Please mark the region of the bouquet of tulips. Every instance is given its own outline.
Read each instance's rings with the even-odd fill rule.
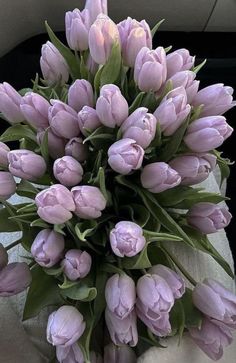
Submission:
[[[0,138],[0,195],[2,206],[0,210],[0,232],[21,231],[21,238],[8,246],[0,245],[0,296],[7,297],[28,289],[23,319],[28,319],[36,315],[46,306],[53,305],[54,309],[48,319],[47,341],[56,347],[56,357],[59,362],[112,362],[133,363],[150,346],[162,347],[162,337],[189,334],[199,347],[214,361],[223,355],[223,348],[232,342],[232,331],[236,326],[236,296],[214,280],[196,281],[169,248],[172,242],[211,255],[233,279],[233,273],[228,264],[209,241],[207,235],[227,226],[232,216],[223,203],[225,196],[207,191],[202,186],[194,187],[205,180],[218,164],[220,168],[223,181],[229,174],[229,162],[216,150],[233,131],[222,114],[235,105],[232,98],[233,89],[222,84],[213,85],[200,90],[196,74],[205,63],[196,66],[194,57],[185,49],[174,50],[152,47],[152,39],[161,22],[151,30],[145,20],[139,21],[129,18],[116,25],[108,16],[106,0],[87,0],[84,11],[76,10],[67,12],[65,18],[67,46],[61,42],[46,22],[50,41],[43,45],[40,61],[43,79],[37,76],[31,89],[23,89],[18,92],[8,83],[0,84],[0,116],[11,124]],[[8,250],[20,243],[26,251],[25,262],[8,263]],[[22,200],[15,205],[9,198],[16,193]],[[10,150],[13,144],[17,149]]]

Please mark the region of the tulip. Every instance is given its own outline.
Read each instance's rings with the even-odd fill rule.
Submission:
[[[8,263],[8,255],[6,250],[2,244],[0,242],[0,272]]]
[[[116,24],[107,16],[103,14],[100,14],[92,25],[89,32],[89,45],[90,53],[94,61],[98,64],[104,65],[108,60],[111,54],[112,49],[114,45],[120,43],[119,32]]]
[[[181,177],[178,172],[171,168],[167,163],[161,162],[157,162],[146,165],[143,169],[141,176],[141,183],[144,188],[149,190],[152,193],[159,193],[164,191],[175,187],[181,183]]]
[[[122,363],[126,362],[131,363],[137,363],[137,358],[133,350],[127,345],[117,346],[112,343],[109,343],[111,344],[105,346],[104,351],[104,363]]]
[[[97,114],[102,124],[108,127],[113,128],[116,126],[120,126],[128,116],[129,111],[129,107],[127,102],[125,98],[121,93],[120,89],[115,85],[111,84],[107,84],[102,87],[100,91],[100,96],[97,101],[96,108]]]
[[[72,281],[74,281],[80,278],[85,278],[83,277],[87,276],[90,271],[92,262],[91,256],[85,251],[78,250],[74,249],[70,250],[66,253],[65,258],[62,262],[61,265],[66,276],[67,277]]]
[[[216,157],[212,154],[200,154],[198,155],[181,155],[170,161],[169,165],[175,170],[176,170],[181,177],[181,185],[192,185],[197,184],[207,179],[210,173],[215,169],[216,165]]]
[[[172,82],[172,88],[174,89],[180,87],[184,87],[185,91],[186,91],[187,99],[188,104],[191,104],[198,91],[200,81],[195,80],[196,76],[196,73],[191,71],[180,71],[175,74],[168,80]]]
[[[27,264],[23,262],[24,263],[11,263],[9,264],[0,271],[0,297],[7,297],[15,295],[25,290],[30,284],[32,279],[31,275],[30,270]]]
[[[183,87],[179,87],[169,92],[165,98],[164,98],[159,106],[154,113],[154,115],[159,123],[164,136],[170,136],[175,133],[175,132],[181,125],[185,120],[189,114],[191,110],[191,106],[187,102],[187,97],[185,89]]]
[[[167,55],[167,79],[168,79],[178,72],[182,71],[189,70],[194,66],[195,58],[188,53],[190,52],[186,49],[179,49]]]
[[[84,219],[95,219],[100,217],[102,213],[100,212],[105,209],[106,205],[106,200],[98,187],[91,186],[83,185],[85,186],[80,186],[74,187],[71,191],[74,199],[75,207],[75,214],[81,218]]]
[[[64,348],[71,346],[81,337],[84,332],[86,325],[83,316],[75,307],[71,306],[61,306],[58,310],[51,313],[48,320],[47,329],[47,338],[48,342],[55,346],[60,346]]]
[[[66,140],[54,134],[50,128],[47,129],[48,145],[48,147],[49,155],[54,159],[64,156],[65,152],[65,148]],[[37,141],[39,145],[41,145],[44,139],[45,133],[46,131],[44,130],[39,130],[37,134]]]
[[[107,0],[86,0],[85,9],[87,9],[89,12],[90,24],[94,23],[94,22],[99,14],[103,14],[107,15],[108,12],[107,7]]]
[[[209,116],[208,117],[204,117],[196,120],[191,123],[188,128],[184,140],[185,144],[193,151],[198,152],[205,152],[211,150],[220,146],[233,132],[233,128],[228,125],[224,116]]]
[[[0,198],[4,199],[5,200],[9,199],[15,192],[16,190],[16,184],[14,178],[12,174],[8,172],[0,171]]]
[[[231,344],[233,340],[232,334],[229,328],[223,324],[217,321],[204,318],[200,328],[189,328],[189,332],[191,337],[201,350],[203,350],[205,354],[215,361],[220,359],[223,355],[223,348]]]
[[[90,351],[90,359],[91,363],[103,363],[103,359],[101,355],[99,353],[95,353],[93,350],[91,353]]]
[[[108,151],[108,162],[111,168],[115,171],[120,174],[126,175],[133,171],[133,170],[137,170],[141,168],[143,160],[144,155],[144,151],[142,147],[137,144],[133,139],[126,138],[118,141],[111,145]]]
[[[136,293],[135,284],[132,278],[125,274],[120,275],[116,274],[109,278],[106,284],[105,291],[105,296],[108,309],[114,314],[115,314],[117,318],[123,319],[127,317],[131,312],[134,308],[135,303],[136,299]]]
[[[49,126],[48,117],[48,110],[50,106],[49,102],[43,97],[40,95],[36,93],[32,92],[29,92],[22,98],[20,107],[21,111],[24,116],[25,120],[26,120],[31,124],[37,128],[44,129],[48,127]]]
[[[234,91],[232,87],[225,86],[221,84],[215,84],[202,89],[196,95],[193,100],[192,105],[196,107],[203,105],[201,112],[201,117],[210,116],[221,115],[230,109],[235,106],[235,102],[232,96]]]
[[[81,138],[75,137],[68,141],[68,142],[65,147],[65,155],[71,156],[78,161],[81,162],[85,161],[87,156],[87,146],[83,144],[83,139]]]
[[[0,112],[2,112],[5,118],[11,123],[18,123],[24,120],[24,117],[21,111],[20,106],[21,101],[22,97],[20,95],[11,85],[6,82],[0,84]]]
[[[92,86],[87,80],[81,79],[77,79],[70,87],[68,93],[68,105],[76,111],[78,112],[81,111],[84,106],[88,106],[93,107],[94,105],[94,95]]]
[[[56,356],[59,363],[84,363],[84,359],[83,354],[77,342],[73,344],[73,345],[65,347],[59,346],[61,345],[56,346]]]
[[[89,54],[87,58],[86,65],[87,70],[93,75],[95,75],[97,73],[99,66],[93,59],[90,54]]]
[[[5,144],[1,142],[0,143],[0,165],[7,167],[8,167],[8,156],[7,158],[8,153],[10,150],[10,148]]]
[[[48,229],[42,229],[37,235],[32,244],[31,249],[31,253],[37,263],[41,266],[49,268],[53,266],[59,262],[62,257],[62,253],[65,247],[65,243],[63,235],[52,230]]]
[[[111,338],[114,344],[118,345],[127,344],[128,344],[133,347],[137,345],[138,340],[137,323],[137,319],[135,311],[133,310],[126,318],[122,319],[117,318],[115,314],[114,314],[107,308],[105,312],[105,318],[107,327]]]
[[[159,47],[154,50],[151,50],[147,47],[143,47],[139,52],[136,58],[134,70],[134,79],[140,90],[146,92],[152,91],[155,92],[159,90],[166,80],[167,73],[166,60],[166,55],[165,51],[163,47]]]
[[[41,53],[40,64],[44,79],[50,84],[48,85],[52,85],[59,82],[63,84],[67,82],[69,78],[69,73],[68,66],[65,60],[61,54],[55,46],[49,41],[47,41],[42,47]]]
[[[116,224],[114,229],[111,230],[110,235],[110,241],[111,247],[115,255],[122,257],[126,256],[128,257],[132,257],[136,255],[141,251],[142,251],[145,246],[146,242],[145,238],[143,235],[143,231],[141,227],[135,223],[127,221],[121,221]]]
[[[219,230],[225,228],[229,224],[232,217],[230,213],[227,208],[212,203],[202,202],[196,204],[191,208],[187,214],[187,219],[188,223],[205,234],[215,233]]]
[[[143,47],[152,48],[152,37],[150,27],[144,19],[140,22],[129,17],[125,20],[124,20],[118,24],[118,28],[120,36],[122,49],[122,55],[125,66],[134,67],[137,56],[139,52]]]
[[[70,48],[76,51],[84,51],[88,49],[88,36],[90,25],[89,13],[88,10],[84,9],[83,11],[77,10],[79,9],[73,9],[75,10],[66,12],[65,19],[66,34],[67,42]]]
[[[71,212],[75,210],[75,206],[71,192],[64,186],[56,184],[42,191],[36,195],[35,202],[38,208],[37,212],[40,217],[47,222],[53,224],[61,224],[67,221],[73,217]]]
[[[53,168],[53,172],[56,179],[62,184],[66,186],[74,186],[80,183],[82,179],[83,175],[83,170],[81,165],[77,160],[70,156],[65,156],[56,160],[54,163]]]
[[[76,111],[69,106],[62,102],[58,100],[51,100],[51,102],[52,106],[50,107],[48,112],[49,122],[52,130],[57,136],[62,137],[69,139],[73,137],[78,136],[79,133],[78,118]]]
[[[148,109],[144,107],[140,107],[135,110],[124,122],[121,127],[121,130],[123,134],[123,138],[129,138],[135,140],[137,144],[141,146],[143,149],[147,148],[155,137],[156,133],[156,126],[157,122],[156,118],[152,114],[148,113]]]
[[[87,130],[92,131],[93,131],[102,125],[98,117],[96,110],[88,106],[84,106],[80,112],[78,113],[78,117],[79,127],[82,134],[86,136],[87,132]]]

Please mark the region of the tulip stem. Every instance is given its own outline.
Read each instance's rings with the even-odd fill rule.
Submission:
[[[6,250],[7,251],[13,248],[19,244],[20,244],[20,240],[16,240],[16,241],[12,243],[5,248]]]

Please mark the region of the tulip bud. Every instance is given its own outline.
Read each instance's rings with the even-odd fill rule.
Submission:
[[[62,137],[69,139],[73,137],[78,136],[79,133],[78,118],[76,111],[61,101],[57,100],[51,100],[52,106],[50,107],[48,112],[49,122],[52,130],[57,136]]]
[[[112,343],[108,344],[110,345],[105,346],[104,351],[104,363],[122,363],[126,362],[131,363],[137,363],[137,358],[133,350],[127,345],[117,346]]]
[[[159,123],[164,136],[170,136],[175,133],[175,132],[181,125],[185,120],[189,114],[191,110],[191,106],[187,102],[187,96],[184,87],[179,87],[169,92],[165,98],[164,98],[159,106],[154,113],[154,115]]]
[[[192,185],[197,184],[203,181],[208,178],[210,172],[214,170],[216,166],[216,157],[212,154],[201,154],[197,155],[185,155],[179,156],[174,159],[170,161],[169,165],[181,176],[181,185]]]
[[[94,95],[92,86],[87,80],[81,79],[77,79],[70,87],[68,93],[68,105],[72,108],[78,112],[85,106],[88,106],[93,107],[94,105]]]
[[[75,210],[75,205],[72,196],[71,192],[64,186],[59,184],[56,184],[38,193],[35,199],[35,202],[38,208],[37,212],[40,217],[47,222],[53,224],[61,224],[67,221],[73,217],[71,212]]]
[[[8,255],[6,250],[2,244],[0,242],[0,272],[8,263]]]
[[[196,73],[191,71],[180,71],[175,74],[168,80],[172,82],[172,88],[174,89],[179,87],[183,87],[186,91],[187,99],[188,104],[191,104],[192,101],[196,95],[198,91],[200,81],[195,80],[196,76]]]
[[[134,67],[136,58],[139,52],[143,47],[152,48],[152,37],[150,27],[144,19],[140,22],[129,17],[125,20],[124,20],[118,24],[118,28],[120,36],[122,49],[122,55],[125,66]]]
[[[111,84],[107,84],[102,87],[100,91],[100,96],[97,101],[96,108],[97,113],[100,120],[105,126],[112,128],[116,126],[120,126],[123,122],[128,116],[129,112],[129,107],[127,102],[125,98],[121,93],[120,89],[115,85]]]
[[[25,290],[30,284],[32,279],[31,276],[30,270],[27,264],[23,262],[24,263],[11,263],[9,264],[0,271],[0,297],[7,297],[15,295]]]
[[[91,353],[90,351],[90,359],[91,363],[103,363],[103,359],[101,355],[99,353],[95,353],[93,350]]]
[[[111,247],[115,255],[122,257],[126,256],[128,257],[132,257],[138,254],[145,247],[146,241],[143,235],[143,231],[141,227],[135,223],[127,221],[121,221],[116,224],[114,229],[111,230],[110,235],[110,241]]]
[[[106,200],[98,187],[90,186],[85,185],[83,186],[78,186],[74,187],[71,191],[74,199],[75,207],[75,214],[81,218],[84,219],[95,219],[101,216],[101,211],[105,209],[106,205]]]
[[[137,323],[137,319],[136,314],[134,310],[125,318],[121,319],[117,318],[115,314],[114,314],[107,308],[105,312],[105,317],[106,323],[111,339],[112,340],[114,344],[119,345],[128,344],[133,347],[137,345],[138,341]]]
[[[91,256],[85,251],[77,250],[78,249],[74,249],[70,250],[66,253],[65,258],[62,262],[61,265],[65,274],[69,279],[69,280],[74,281],[80,278],[85,278],[83,277],[87,276],[90,271],[92,262]]]
[[[44,229],[39,232],[33,242],[31,249],[31,253],[37,263],[41,266],[49,268],[53,266],[58,262],[59,262],[62,257],[62,253],[65,247],[65,243],[63,235],[49,229]]]
[[[82,12],[78,9],[73,9],[75,10],[66,12],[65,18],[66,34],[67,42],[70,48],[76,51],[84,51],[88,49],[88,36],[90,25],[89,12],[85,8]]]
[[[59,137],[53,133],[51,129],[50,128],[47,130],[48,140],[48,147],[49,155],[54,159],[64,156],[65,152],[65,146],[66,142],[64,138]],[[37,141],[39,145],[41,145],[44,139],[45,133],[47,131],[43,130],[39,130],[37,134]]]
[[[219,84],[215,84],[202,89],[195,96],[193,100],[192,105],[196,107],[203,105],[201,112],[201,116],[210,116],[221,115],[230,109],[235,106],[236,102],[234,101],[232,96],[234,91],[232,87],[225,86],[220,83]]]
[[[86,130],[94,131],[96,129],[102,125],[98,117],[96,110],[88,106],[84,106],[80,112],[78,114],[78,118],[79,126],[80,130],[83,135],[86,135]]]
[[[144,155],[144,151],[141,146],[140,146],[132,139],[127,138],[118,141],[111,145],[108,151],[108,162],[111,168],[115,171],[120,174],[126,175],[133,171],[133,170],[137,170],[141,168],[143,160]]]
[[[116,24],[107,16],[103,14],[100,14],[92,25],[89,32],[89,45],[90,53],[94,61],[98,64],[105,64],[108,60],[110,56],[113,46],[120,43],[119,32]]]
[[[121,130],[123,134],[123,138],[129,138],[135,140],[137,144],[141,146],[143,149],[147,148],[155,137],[157,120],[152,114],[148,113],[148,109],[144,107],[140,107],[135,110],[123,123],[121,127]]]
[[[167,55],[167,79],[168,79],[178,72],[182,71],[189,70],[194,66],[195,58],[188,53],[190,52],[186,49],[179,49]]]
[[[41,53],[40,64],[44,79],[51,85],[52,85],[59,82],[62,84],[66,83],[68,81],[69,77],[68,65],[63,57],[56,47],[49,41],[47,41],[42,47]]]
[[[73,138],[66,144],[65,149],[65,155],[71,156],[78,161],[81,162],[85,161],[87,156],[87,146],[83,144],[83,139],[81,138]]]
[[[20,106],[21,101],[22,97],[21,96],[11,85],[6,82],[0,84],[0,112],[2,112],[4,116],[8,121],[12,123],[16,123],[20,122],[24,120],[24,117],[21,111]]]
[[[82,179],[83,175],[83,170],[81,165],[77,160],[70,156],[65,156],[59,159],[57,159],[54,163],[53,168],[53,172],[56,179],[62,184],[69,187],[74,186],[80,183]]]
[[[77,342],[72,345],[65,347],[60,346],[56,346],[56,356],[59,363],[84,363],[84,359],[83,354]]]
[[[129,276],[125,274],[120,275],[116,274],[109,278],[106,284],[105,291],[105,296],[108,309],[114,314],[115,314],[117,318],[123,319],[127,317],[131,312],[134,308],[135,303],[136,299],[136,293],[135,284],[133,280]]]
[[[89,12],[90,24],[93,24],[95,20],[96,20],[98,15],[102,13],[103,14],[107,15],[108,12],[107,7],[107,0],[86,0],[85,9],[87,9]]]
[[[219,230],[225,228],[229,224],[232,217],[227,208],[211,203],[203,202],[196,204],[191,208],[187,214],[187,219],[188,223],[205,234],[215,233]]]
[[[181,183],[181,177],[178,172],[171,168],[167,163],[161,162],[156,162],[146,165],[143,169],[141,175],[141,183],[143,187],[153,193],[159,193],[169,189],[173,188]]]
[[[83,316],[75,307],[71,306],[61,306],[58,310],[53,312],[49,317],[47,327],[47,338],[48,342],[55,346],[60,346],[65,348],[71,346],[81,337],[84,332],[85,328],[85,322]]]
[[[6,172],[0,171],[0,198],[7,200],[8,199],[15,193],[16,189],[16,184],[12,174],[8,172]]]
[[[22,98],[20,107],[21,111],[24,116],[25,119],[31,124],[37,128],[41,128],[45,129],[49,126],[48,117],[48,110],[50,106],[49,102],[43,97],[40,95],[33,92],[29,92]]]
[[[159,47],[154,50],[150,50],[150,49],[144,46],[139,52],[136,58],[134,70],[134,79],[140,90],[146,92],[152,91],[155,92],[159,90],[166,80],[167,73],[166,62],[166,55],[165,51],[163,47]]]
[[[1,142],[0,143],[0,165],[7,167],[8,165],[8,156],[7,158],[8,153],[10,150],[10,148],[5,144]]]

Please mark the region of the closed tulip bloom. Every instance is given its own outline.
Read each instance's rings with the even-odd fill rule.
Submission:
[[[66,34],[67,42],[70,48],[77,51],[84,51],[88,49],[88,36],[90,25],[89,12],[85,8],[82,12],[78,9],[73,9],[75,10],[66,12],[65,18],[65,22]]]
[[[106,200],[103,195],[99,188],[92,186],[83,185],[85,186],[77,186],[71,189],[75,205],[75,214],[83,219],[95,219],[100,217],[102,213],[101,212],[105,209],[106,205]]]
[[[77,342],[72,345],[65,347],[60,346],[56,346],[56,356],[59,363],[84,363],[84,359],[83,354]]]
[[[126,138],[116,142],[112,144],[108,151],[108,162],[111,168],[115,171],[120,174],[126,175],[133,171],[141,168],[143,160],[144,155],[144,151],[142,147],[136,143],[133,139]]]
[[[20,107],[25,119],[26,120],[31,124],[37,128],[44,129],[48,127],[49,126],[48,117],[48,110],[50,106],[49,102],[43,97],[40,95],[33,92],[29,92],[22,98]]]
[[[92,86],[87,80],[81,79],[77,79],[70,87],[68,93],[68,105],[76,111],[79,112],[84,106],[88,106],[93,107],[94,105],[94,95]]]
[[[10,150],[10,149],[7,145],[2,142],[0,142],[0,165],[7,167],[9,163],[8,161],[8,157],[7,156]]]
[[[40,231],[34,240],[31,249],[31,253],[37,263],[41,266],[49,268],[53,266],[61,260],[63,251],[65,246],[65,243],[63,235],[52,230],[48,229],[43,229],[45,230]]]
[[[141,146],[144,149],[148,147],[153,139],[155,138],[157,121],[154,115],[148,113],[148,109],[144,107],[140,107],[135,110],[123,123],[121,127],[121,130],[123,134],[123,138],[129,138],[135,140],[137,144]]]
[[[229,212],[227,208],[211,203],[203,202],[196,204],[191,208],[187,214],[187,220],[189,224],[202,232],[202,233],[207,234],[214,233],[221,229],[225,228],[230,222],[232,217],[231,213]]]
[[[55,346],[67,347],[71,346],[81,337],[84,332],[86,325],[83,316],[75,307],[71,306],[65,306],[60,307],[57,311],[54,311],[49,317],[47,327],[47,338],[48,342]]]
[[[126,345],[117,346],[112,343],[109,343],[111,344],[105,346],[104,351],[104,363],[122,363],[126,362],[131,363],[137,363],[137,358],[133,349]]]
[[[80,112],[78,114],[78,118],[79,126],[80,130],[83,135],[86,135],[87,130],[93,131],[102,125],[98,117],[96,110],[88,106],[84,106]]]
[[[122,55],[125,66],[134,67],[137,56],[139,52],[143,47],[152,48],[152,37],[150,27],[144,19],[140,22],[129,17],[125,20],[124,20],[118,24],[118,28],[120,36],[122,49]]]
[[[108,309],[117,316],[117,318],[123,319],[127,317],[133,309],[135,304],[136,298],[136,293],[135,284],[132,278],[125,274],[116,274],[109,278],[106,284],[105,292],[105,296]]]
[[[15,295],[25,290],[30,284],[32,279],[29,267],[26,263],[22,262],[23,263],[11,263],[9,264],[0,271],[0,297],[7,297]]]
[[[181,183],[181,177],[178,172],[171,168],[167,163],[161,162],[156,162],[146,165],[143,169],[141,175],[141,183],[143,187],[153,193],[159,193],[169,189],[173,188]]]
[[[53,224],[61,224],[67,221],[73,217],[71,212],[75,210],[75,206],[71,192],[64,186],[59,184],[55,184],[37,194],[35,200],[35,202],[38,208],[37,212],[40,217],[47,222]]]
[[[86,251],[76,250],[78,249],[73,249],[68,251],[65,255],[65,257],[61,265],[65,274],[69,279],[69,280],[74,281],[80,278],[84,278],[90,272],[92,261],[91,257]]]
[[[85,161],[87,156],[88,151],[87,147],[88,146],[83,144],[83,139],[79,137],[75,137],[68,141],[68,142],[65,147],[65,155],[71,156],[78,161],[81,162]]]
[[[6,250],[2,244],[0,242],[0,270],[2,270],[8,263],[8,254]]]
[[[181,177],[181,185],[192,185],[197,184],[207,179],[211,171],[215,170],[216,164],[216,157],[212,154],[197,154],[195,155],[185,155],[179,156],[169,162],[172,169],[176,170]]]
[[[5,118],[11,123],[18,123],[24,120],[24,117],[21,111],[20,106],[21,101],[22,97],[21,96],[11,85],[6,82],[0,84],[0,112],[2,112]]]
[[[129,107],[127,102],[125,98],[121,93],[120,89],[115,85],[111,84],[107,84],[102,87],[100,91],[100,96],[97,101],[96,108],[97,114],[102,124],[106,126],[111,128],[115,128],[115,126],[120,126],[128,116],[129,111]]]
[[[118,317],[107,308],[105,312],[105,317],[106,323],[112,342],[117,345],[121,345],[126,344],[131,346],[132,347],[136,346],[138,342],[137,322],[137,318],[134,309],[126,318],[122,319],[116,318]]]
[[[186,70],[188,71],[181,71],[176,73],[168,80],[172,82],[172,85],[173,89],[183,86],[186,92],[188,105],[189,104],[191,104],[198,91],[200,81],[195,80],[196,76],[195,72],[190,71]]]
[[[90,53],[94,61],[98,64],[104,64],[108,61],[114,44],[120,44],[119,32],[116,24],[107,16],[103,14],[100,14],[92,25],[89,32],[89,45]]]
[[[53,172],[56,179],[62,184],[69,187],[74,186],[80,183],[82,179],[83,175],[83,169],[81,165],[77,160],[70,156],[65,156],[59,159],[57,159],[54,163],[53,168]]]
[[[48,144],[48,148],[49,154],[54,160],[60,157],[64,156],[65,152],[65,147],[66,141],[65,139],[54,134],[50,127],[47,130]],[[37,141],[39,145],[41,145],[44,139],[45,133],[47,131],[43,130],[39,130],[37,134]]]
[[[184,140],[185,144],[193,151],[198,152],[205,152],[213,149],[218,147],[223,144],[224,140],[225,140],[233,133],[233,128],[228,125],[224,116],[208,116],[208,117],[204,117],[196,120],[191,123],[188,128]]]
[[[48,111],[49,122],[52,130],[57,136],[62,137],[68,139],[78,136],[79,132],[80,132],[78,124],[78,117],[76,111],[72,108],[66,104],[61,101],[57,100],[51,100],[52,107],[51,105]]]
[[[167,77],[168,79],[178,72],[182,71],[189,70],[194,66],[195,58],[188,53],[190,52],[186,49],[179,49],[173,52],[172,52],[167,55]]]
[[[236,102],[233,99],[233,91],[234,91],[232,87],[224,86],[224,84],[218,83],[220,84],[215,84],[202,89],[197,93],[193,100],[192,105],[196,107],[202,105],[203,107],[201,112],[201,116],[208,116],[221,115],[230,109],[235,106]]]
[[[85,9],[87,9],[89,12],[90,24],[92,24],[96,19],[99,14],[103,14],[107,15],[108,11],[107,6],[107,0],[86,0]]]
[[[52,85],[59,82],[63,84],[67,82],[69,78],[69,73],[68,66],[65,60],[61,54],[55,46],[49,41],[47,41],[42,47],[41,53],[40,64],[43,76],[46,81],[51,85]]]
[[[8,172],[0,171],[0,198],[7,200],[8,199],[15,193],[16,189],[16,183],[12,174]]]

